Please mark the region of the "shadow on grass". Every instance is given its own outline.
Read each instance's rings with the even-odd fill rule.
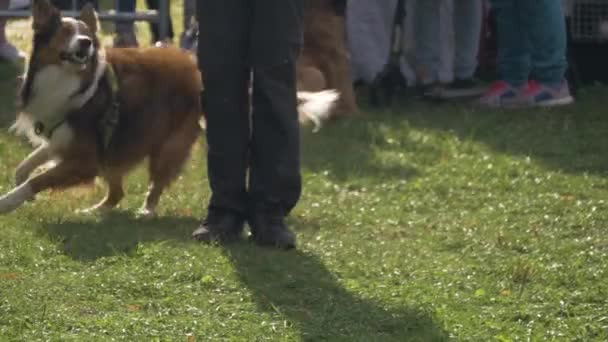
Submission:
[[[337,278],[315,255],[298,251],[261,250],[257,247],[239,244],[226,246],[224,252],[234,265],[240,280],[253,294],[260,310],[281,316],[277,320],[287,320],[289,324],[295,324],[305,341],[442,341],[448,339],[446,332],[438,325],[431,315],[414,308],[385,309],[371,299],[363,299],[348,291],[339,283]]]
[[[259,247],[243,242],[220,247],[222,251],[233,264],[240,280],[252,293],[260,310],[267,311],[272,315],[278,314],[290,324],[295,324],[301,333],[303,340],[314,341],[322,340],[373,341],[442,341],[448,339],[447,334],[431,314],[409,307],[387,309],[372,300],[362,298],[346,290],[339,282],[335,274],[328,270],[321,260],[312,254],[299,251],[283,251]],[[144,241],[164,241],[176,243],[187,243],[190,239],[190,234],[197,221],[189,218],[167,217],[151,220],[141,220],[125,213],[118,213],[99,221],[71,221],[48,224],[42,228],[51,238],[62,241],[66,255],[78,260],[87,261],[110,255],[129,255],[135,252],[138,244]]]
[[[493,110],[477,108],[472,104],[467,102],[430,104],[418,103],[405,105],[399,110],[412,127],[453,132],[462,140],[480,142],[501,153],[531,157],[550,168],[570,173],[580,173],[587,172],[595,174],[606,175],[608,171],[608,116],[603,105],[607,89],[598,87],[582,90],[575,105],[555,109]]]
[[[77,260],[88,261],[102,257],[120,254],[130,255],[135,252],[139,243],[149,241],[163,241],[182,242],[191,241],[191,234],[194,228],[198,225],[199,221],[193,218],[183,217],[162,217],[148,220],[137,218],[131,214],[118,212],[110,215],[101,220],[65,221],[45,224],[42,229],[54,240],[59,241],[63,244],[65,254]]]

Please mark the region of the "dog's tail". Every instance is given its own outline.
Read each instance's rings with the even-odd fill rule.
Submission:
[[[314,126],[313,132],[317,132],[321,128],[322,122],[329,118],[329,116],[339,97],[339,93],[335,90],[325,90],[318,92],[310,92],[300,91],[297,93],[298,105],[299,120],[301,124],[305,124],[312,122]]]
[[[301,91],[297,92],[299,122],[304,125],[312,122],[314,126],[313,132],[317,132],[321,127],[322,123],[329,118],[331,111],[339,98],[339,93],[334,90],[325,90],[318,92],[311,92]],[[206,120],[203,114],[200,119],[199,124],[202,130],[206,130]]]

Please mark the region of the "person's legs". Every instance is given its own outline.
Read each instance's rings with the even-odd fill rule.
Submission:
[[[3,45],[8,43],[8,41],[6,37],[5,27],[6,27],[7,20],[5,19],[0,19],[0,45]],[[10,1],[11,0],[0,0],[0,10],[4,10],[8,9]]]
[[[121,12],[134,12],[136,9],[136,1],[134,0],[120,0],[118,4],[118,10]]]
[[[152,34],[152,42],[155,43],[161,41],[160,36],[159,25],[155,23],[150,23],[150,27]],[[173,25],[170,13],[168,13],[168,33],[167,31],[168,36],[166,38],[172,41],[174,37]],[[155,10],[159,10],[159,0],[146,0],[148,8]]]
[[[295,65],[302,41],[302,22],[305,0],[268,0],[255,2],[253,13],[252,54],[253,69],[252,126],[251,155],[249,185],[252,236],[256,242],[263,245],[275,245],[286,248],[295,247],[295,237],[286,227],[283,220],[291,211],[299,199],[301,191],[299,136],[299,126],[297,109]]]
[[[183,18],[183,30],[185,31],[189,28],[191,23],[195,16],[196,8],[196,1],[194,0],[184,0]]]
[[[528,3],[528,0],[493,0],[492,5],[496,12],[499,52],[498,61],[501,78],[511,85],[517,87],[521,86],[527,83],[531,69],[530,43],[528,34],[529,30],[522,18],[522,4]]]
[[[114,46],[119,47],[128,47],[137,46],[138,44],[135,32],[134,22],[119,22],[115,24],[116,30],[116,35],[114,42]],[[134,12],[136,8],[136,0],[120,0],[118,6],[118,11],[123,12]]]
[[[25,59],[25,53],[19,50],[12,44],[7,40],[6,33],[6,25],[7,21],[4,19],[0,19],[0,60],[17,61]],[[0,9],[8,9],[10,1],[8,0],[0,0]]]
[[[53,5],[60,9],[65,11],[69,10],[73,10],[73,4],[72,0],[52,0]],[[98,9],[98,1],[96,0],[80,0],[76,2],[77,7],[76,10],[80,10],[83,7],[88,3],[92,3],[96,9],[97,7]]]
[[[483,17],[482,10],[482,0],[457,0],[452,3],[454,4],[452,28],[454,35],[454,46],[452,53],[454,60],[453,70],[454,74],[454,81],[441,90],[440,97],[445,99],[480,96],[485,90],[474,77],[478,64],[478,56],[482,21]]]
[[[509,106],[521,104],[522,94],[526,89],[531,68],[530,41],[527,33],[527,29],[521,17],[522,4],[530,0],[492,0],[492,5],[495,12],[498,37],[498,68],[501,79],[493,84],[480,99],[480,104],[487,106]]]
[[[543,84],[556,86],[561,84],[564,80],[565,74],[567,68],[566,51],[567,47],[565,19],[561,2],[553,0],[537,0],[535,1],[523,1],[521,11],[523,20],[522,25],[528,28],[530,40],[533,48],[531,49],[532,65],[533,74],[535,79]]]
[[[531,44],[532,70],[532,77],[535,81],[530,83],[530,87],[525,95],[527,105],[552,106],[568,104],[573,102],[565,76],[567,65],[566,52],[567,44],[565,18],[561,1],[539,0],[537,1],[526,2],[522,3],[522,14],[523,26],[528,27]]]
[[[441,84],[447,84],[453,81],[454,77],[454,46],[455,42],[454,31],[454,7],[459,0],[455,1],[451,0],[441,0],[439,4],[439,37],[438,44],[439,61],[437,73],[437,81]]]
[[[203,110],[206,114],[207,162],[209,183],[212,192],[207,220],[193,235],[196,239],[206,241],[237,238],[243,227],[243,223],[248,211],[248,200],[246,186],[246,173],[248,169],[250,129],[248,90],[250,74],[249,59],[250,35],[250,0],[203,0],[198,3],[197,13],[200,26],[198,50],[198,60],[203,79],[204,87],[202,98]]]
[[[440,0],[416,0],[416,5],[415,10],[416,14],[414,32],[415,30],[415,45],[416,65],[418,84],[427,85],[438,81],[438,72],[440,60],[440,51],[439,47],[440,35]]]
[[[91,3],[94,7],[94,8],[98,9],[98,0],[79,0],[78,4],[79,8],[79,10],[83,8],[83,7],[89,3]]]
[[[454,54],[454,69],[455,79],[464,80],[472,79],[477,68],[478,62],[479,43],[482,20],[483,17],[481,0],[456,0],[454,3],[454,14],[453,18],[454,22],[455,45]]]
[[[376,78],[383,70],[388,60],[389,56],[391,34],[397,0],[380,1],[358,0],[349,0],[347,5],[346,26],[348,46],[351,56],[351,61],[353,77],[356,81],[362,81],[368,84],[373,83]]]

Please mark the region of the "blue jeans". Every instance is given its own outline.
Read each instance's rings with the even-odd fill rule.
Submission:
[[[567,67],[566,52],[567,44],[565,20],[561,1],[555,0],[492,0],[492,5],[496,13],[498,37],[498,67],[502,78],[513,86],[519,86],[525,84],[529,78],[533,78],[543,84],[548,85],[557,85],[563,83]]]
[[[482,11],[481,0],[454,0],[453,4],[454,60],[454,77],[458,79],[469,79],[473,77],[478,65],[478,58],[479,42],[482,19]],[[440,66],[440,53],[442,40],[440,29],[440,3],[447,0],[416,0],[415,13],[415,29],[416,56],[417,64],[425,69],[428,77],[435,81],[439,79],[438,71]]]

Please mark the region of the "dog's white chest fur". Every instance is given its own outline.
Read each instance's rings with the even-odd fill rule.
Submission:
[[[34,119],[45,122],[54,120],[58,117],[63,116],[70,106],[71,98],[79,89],[81,85],[81,79],[75,73],[66,72],[62,66],[56,65],[50,65],[45,67],[34,75],[34,79],[32,85],[32,93],[30,101],[24,111]]]
[[[72,105],[72,95],[78,91],[81,85],[81,81],[78,75],[68,72],[58,65],[50,65],[45,67],[36,73],[32,82],[31,96],[27,105],[19,115],[15,123],[12,128],[19,134],[26,135],[34,145],[48,144],[60,148],[69,143],[72,136],[71,129],[65,124],[57,128],[56,133],[61,133],[60,135],[48,141],[34,132],[34,123],[38,121],[42,122],[47,125],[52,125],[63,118]],[[55,140],[59,143],[59,147]]]

